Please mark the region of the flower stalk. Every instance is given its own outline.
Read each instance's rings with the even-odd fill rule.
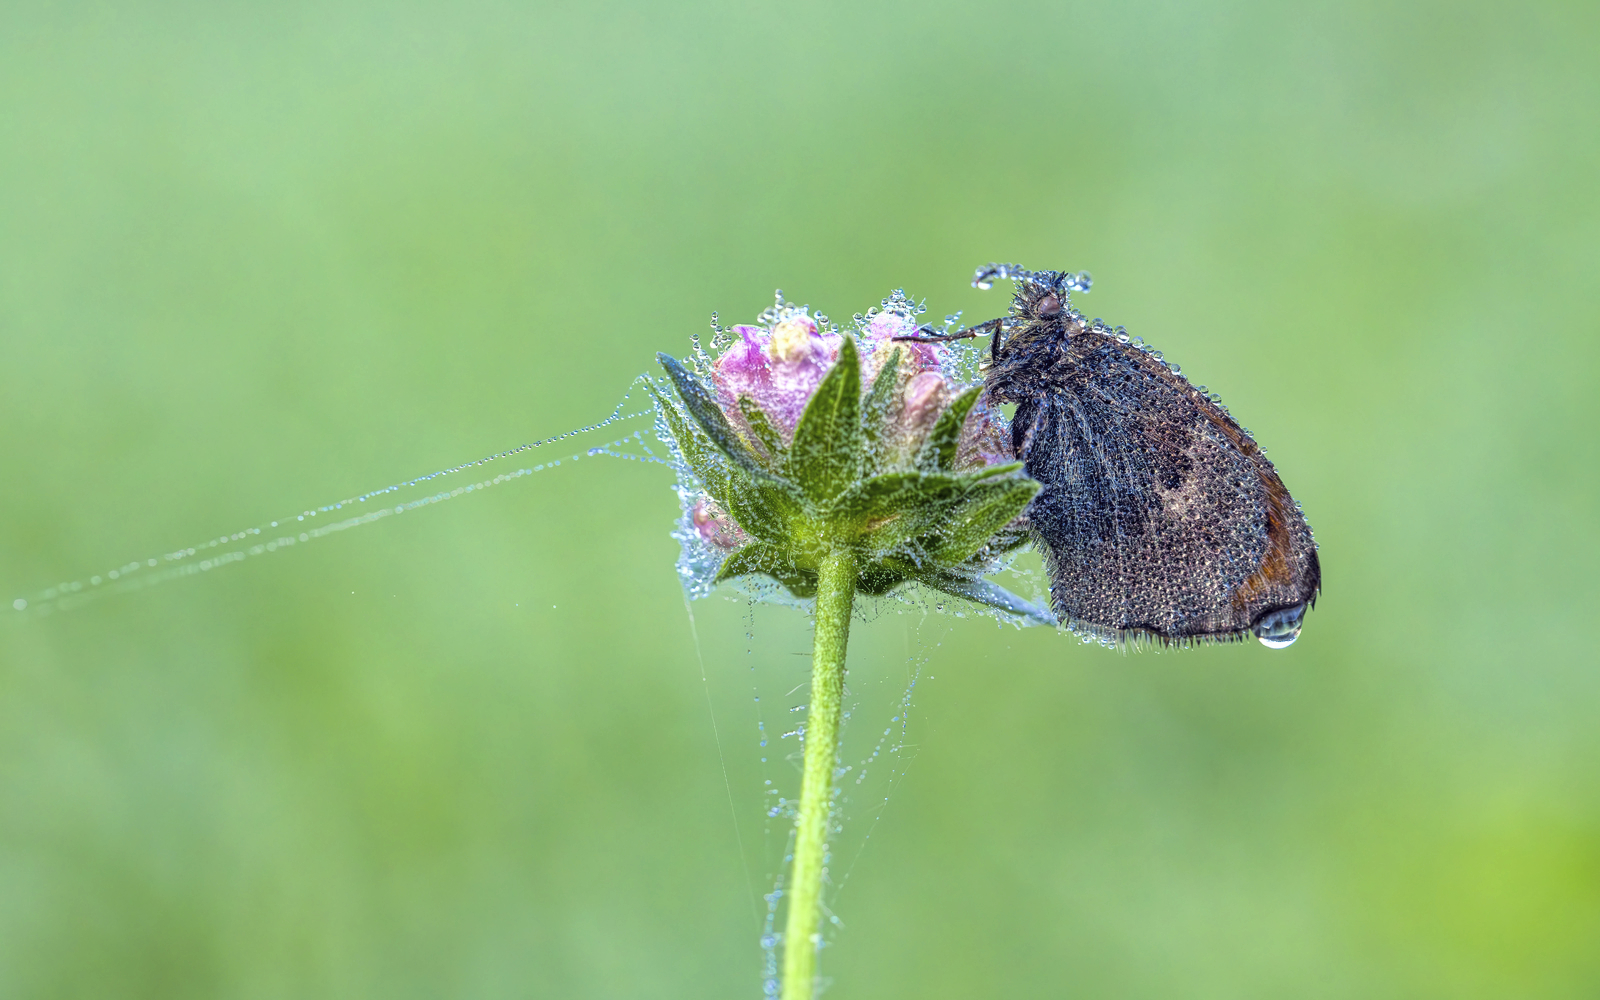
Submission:
[[[811,689],[804,733],[804,754],[785,931],[782,1000],[812,1000],[815,990],[817,956],[820,948],[821,889],[826,876],[826,855],[837,759],[846,651],[855,591],[855,559],[848,549],[839,549],[823,557],[820,566],[816,601]]]

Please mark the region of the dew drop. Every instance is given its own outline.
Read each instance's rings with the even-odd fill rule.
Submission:
[[[1295,642],[1301,631],[1307,606],[1303,603],[1294,606],[1273,611],[1263,616],[1253,628],[1253,632],[1261,643],[1269,648],[1278,649],[1287,647]]]

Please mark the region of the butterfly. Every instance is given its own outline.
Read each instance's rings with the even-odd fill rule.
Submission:
[[[1016,282],[1010,314],[946,335],[927,328],[909,340],[947,340],[991,334],[983,393],[991,404],[1014,403],[1010,447],[1028,475],[1043,486],[1024,513],[1049,573],[1051,606],[1063,624],[1078,633],[1114,643],[1193,644],[1255,637],[1277,649],[1294,642],[1322,584],[1317,547],[1303,513],[1254,439],[1213,396],[1192,385],[1158,353],[1072,308],[1069,294],[1089,290],[1087,273],[1027,270],[1010,264],[979,268],[973,285],[988,289],[997,278]]]

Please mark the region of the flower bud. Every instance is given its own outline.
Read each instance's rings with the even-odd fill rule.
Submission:
[[[951,393],[942,374],[935,371],[925,371],[914,376],[906,386],[903,395],[902,422],[908,431],[925,433],[948,404]]]
[[[1051,615],[983,579],[1006,553],[1025,541],[1018,521],[1039,485],[1018,473],[1003,419],[955,374],[971,370],[971,361],[950,356],[960,348],[919,338],[914,309],[897,292],[892,307],[857,325],[859,343],[821,328],[805,309],[778,304],[756,325],[734,327],[736,338],[711,365],[710,384],[666,354],[660,357],[677,393],[677,404],[656,392],[664,439],[672,444],[683,497],[680,572],[692,595],[706,594],[719,579],[765,574],[799,599],[814,595],[824,554],[847,549],[858,562],[858,586],[879,595],[911,580],[1039,622]]]
[[[1011,449],[1009,429],[1003,425],[986,397],[981,397],[966,420],[958,447],[956,462],[956,468],[969,469],[1008,463],[1014,460]]]

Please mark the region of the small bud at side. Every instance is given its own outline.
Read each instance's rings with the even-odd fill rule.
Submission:
[[[1001,426],[993,409],[986,398],[980,397],[965,422],[957,453],[956,467],[960,469],[980,468],[986,466],[1003,464],[1013,461],[1008,430]]]
[[[703,541],[720,549],[731,550],[744,544],[749,538],[737,524],[708,497],[701,497],[691,511],[691,520]]]
[[[951,395],[945,379],[940,373],[928,371],[916,375],[908,384],[904,392],[903,419],[906,429],[914,434],[925,432],[948,404]]]

